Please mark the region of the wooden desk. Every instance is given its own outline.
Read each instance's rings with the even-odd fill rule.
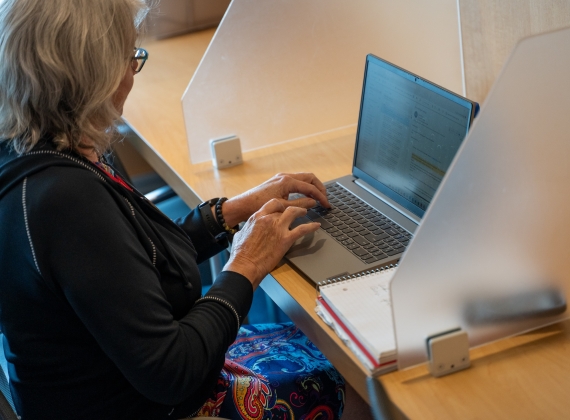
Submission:
[[[134,146],[189,205],[195,206],[203,199],[218,196],[232,196],[258,184],[278,172],[312,171],[325,181],[350,172],[355,133],[348,130],[340,136],[328,135],[245,153],[243,165],[220,171],[213,169],[211,163],[190,164],[181,104],[181,97],[214,32],[210,30],[145,45],[151,56],[144,69],[135,79],[135,86],[124,108],[124,117],[140,136],[130,139]],[[471,351],[473,365],[471,369],[438,379],[431,377],[424,366],[381,376],[381,380],[392,400],[409,418],[558,418],[570,411],[570,400],[566,396],[570,387],[570,320],[541,330],[495,343]],[[287,264],[282,264],[262,284],[263,289],[326,355],[364,399],[368,400],[365,385],[366,370],[314,312],[316,292],[313,286]]]

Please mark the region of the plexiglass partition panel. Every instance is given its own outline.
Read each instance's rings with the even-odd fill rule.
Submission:
[[[193,163],[210,160],[209,140],[233,134],[240,136],[243,150],[249,150],[354,125],[357,121],[366,53],[373,53],[458,93],[463,93],[457,0],[349,0],[233,0],[183,98],[183,108],[191,158]]]
[[[570,275],[570,226],[568,215],[570,204],[570,146],[568,123],[570,112],[570,29],[525,39],[514,50],[447,174],[401,262],[391,286],[398,352],[399,367],[404,368],[427,360],[426,337],[457,327],[467,331],[471,347],[545,325],[568,316],[564,306],[569,297]]]

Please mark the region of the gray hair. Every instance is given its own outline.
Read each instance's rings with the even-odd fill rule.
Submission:
[[[84,139],[89,138],[98,154],[102,154],[109,147],[113,132],[113,125],[121,117],[113,104],[113,96],[130,65],[140,26],[147,11],[145,0],[0,0],[0,141],[9,141],[17,154],[31,150],[45,135],[52,137],[59,150],[69,149],[74,150],[85,146]]]

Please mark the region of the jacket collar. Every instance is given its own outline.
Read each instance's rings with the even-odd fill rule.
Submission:
[[[30,153],[26,153],[22,155],[17,154],[6,141],[0,142],[0,199],[25,178],[51,166],[82,166],[82,158],[70,153],[58,152],[50,141],[44,141]]]

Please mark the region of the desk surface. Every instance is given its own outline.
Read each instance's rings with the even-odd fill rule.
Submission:
[[[217,196],[233,196],[262,182],[278,172],[312,171],[323,180],[332,179],[350,172],[355,133],[350,130],[333,136],[327,135],[244,153],[244,165],[218,171],[209,163],[191,164],[185,134],[181,98],[214,33],[209,30],[166,40],[145,43],[151,57],[144,69],[135,79],[135,85],[124,109],[124,117],[142,138],[134,141],[134,145],[157,171],[189,205],[195,206],[200,198],[206,199]],[[497,342],[471,351],[472,368],[444,378],[431,378],[425,366],[391,373],[380,378],[392,401],[410,418],[480,418],[487,417],[552,418],[566,416],[570,408],[570,401],[567,396],[570,383],[570,320],[538,331]],[[261,285],[269,295],[326,355],[360,394],[367,400],[365,385],[366,370],[336,336],[314,313],[316,293],[314,286],[286,264],[282,264]]]

